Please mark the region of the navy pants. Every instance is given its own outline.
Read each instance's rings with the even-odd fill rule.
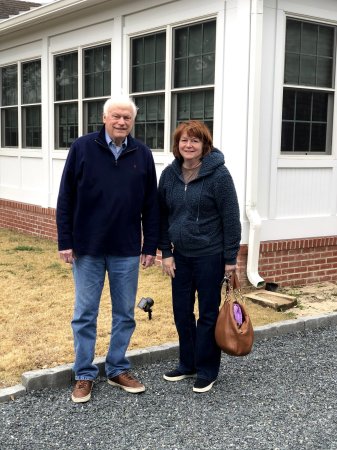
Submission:
[[[215,341],[214,333],[221,297],[221,282],[224,275],[224,261],[222,253],[210,256],[186,257],[175,251],[174,256],[176,268],[175,276],[172,280],[172,290],[174,318],[179,338],[179,363],[178,370],[183,373],[196,372],[198,378],[214,381],[218,375],[221,357],[221,351]],[[197,322],[193,311],[197,292],[199,315]]]

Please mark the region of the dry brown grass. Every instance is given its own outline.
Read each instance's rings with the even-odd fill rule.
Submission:
[[[73,307],[73,285],[71,268],[63,263],[58,258],[56,243],[48,240],[28,236],[0,228],[0,388],[18,383],[23,372],[36,369],[51,367],[73,361],[73,344],[70,324]],[[177,340],[172,314],[170,280],[161,274],[161,268],[155,267],[145,270],[140,269],[140,275],[137,302],[143,297],[152,297],[155,302],[153,310],[153,318],[150,322],[146,313],[136,307],[137,327],[132,339],[129,349],[143,348]],[[111,308],[107,282],[103,292],[98,322],[98,332],[96,350],[96,356],[104,356],[109,342],[111,322]],[[248,306],[254,326],[286,319],[289,315],[281,313],[249,303]]]

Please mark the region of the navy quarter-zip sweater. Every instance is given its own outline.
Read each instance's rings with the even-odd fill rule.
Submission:
[[[58,244],[59,250],[73,249],[76,255],[88,255],[95,256],[107,254],[117,256],[137,256],[141,253],[155,255],[158,243],[159,225],[159,216],[156,172],[152,153],[148,147],[130,135],[127,138],[127,146],[116,161],[105,140],[105,125],[100,132],[93,132],[78,138],[70,148],[61,180],[57,204],[56,218],[58,233]]]
[[[211,152],[203,158],[198,177],[186,185],[182,176],[181,163],[177,158],[162,172],[159,183],[159,194],[161,218],[161,228],[159,246],[164,258],[172,256],[172,249],[174,248],[183,255],[188,257],[213,255],[223,252],[225,264],[232,265],[236,264],[241,238],[241,229],[239,207],[235,187],[231,176],[224,163],[224,154],[214,147]]]

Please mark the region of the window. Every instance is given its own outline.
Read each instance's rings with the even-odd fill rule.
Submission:
[[[42,142],[41,111],[41,64],[40,60],[21,63],[21,66],[17,64],[1,68],[1,96],[2,100],[1,107],[1,146],[18,148],[21,139],[22,148],[41,148]],[[21,136],[19,132],[19,115],[21,118]],[[19,85],[21,85],[21,100],[18,94],[19,90]]]
[[[110,96],[111,90],[111,49],[110,44],[86,49],[81,52],[77,51],[55,56],[55,147],[58,149],[68,149],[72,143],[79,135],[99,130],[102,125],[102,115],[104,102]],[[81,80],[79,80],[79,67],[83,67]],[[79,122],[80,113],[82,114],[83,122]],[[79,89],[82,85],[83,92]]]
[[[333,104],[334,100],[335,36],[335,27],[291,19],[288,18],[286,28],[286,42],[283,99],[281,148],[282,153],[301,154],[331,154]]]
[[[18,71],[17,64],[1,68],[1,147],[18,147]]]
[[[23,139],[22,146],[25,148],[41,148],[42,144],[41,112],[41,61],[33,61],[22,64],[22,135]]]
[[[131,89],[134,94],[143,93],[134,97],[138,108],[138,112],[135,125],[135,136],[147,144],[152,149],[164,149],[164,126],[165,104],[165,70],[166,48],[166,34],[162,32],[157,33],[133,39],[131,44],[132,52],[131,56],[132,66],[131,73],[132,78]]]
[[[175,120],[176,124],[182,121],[190,119],[201,120],[213,131],[214,89],[215,49],[215,21],[210,21],[185,27],[181,27],[174,30],[174,88],[183,88],[183,91],[179,90],[174,91],[173,98],[173,102],[176,111]],[[191,90],[192,86],[197,89]]]
[[[135,125],[135,136],[143,141],[153,149],[159,151],[164,149],[165,126],[170,128],[166,134],[171,135],[178,122],[191,119],[203,120],[213,131],[214,90],[215,50],[215,36],[216,24],[215,20],[207,21],[171,29],[172,35],[167,30],[131,39],[131,93],[138,107],[138,113]],[[167,70],[167,63],[172,74],[172,87],[166,86],[165,74]],[[169,105],[171,112],[171,123],[165,123],[165,105]],[[167,36],[170,36],[172,43],[172,55],[167,55]]]
[[[62,55],[55,57],[55,122],[55,134],[56,140],[55,144],[56,148],[69,148],[72,143],[78,136],[78,104],[77,100],[78,96],[78,53],[76,52]]]
[[[96,131],[102,127],[102,113],[105,100],[92,100],[95,98],[106,98],[110,96],[111,88],[111,47],[107,45],[107,46],[93,48],[84,50],[84,96],[85,100],[84,105],[84,120],[83,129],[84,133]]]

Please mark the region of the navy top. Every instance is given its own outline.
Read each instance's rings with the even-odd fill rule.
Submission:
[[[201,256],[212,255],[223,252],[225,264],[232,265],[236,264],[237,256],[240,247],[241,229],[239,207],[236,192],[232,178],[224,163],[224,156],[219,150],[214,148],[211,152],[202,159],[202,163],[197,178],[185,185],[181,169],[181,160],[175,159],[162,173],[159,183],[159,194],[161,218],[161,226],[159,246],[164,258],[171,256],[173,247],[184,256]]]
[[[105,125],[100,132],[90,133],[77,139],[70,148],[61,180],[57,204],[56,218],[58,231],[58,244],[59,250],[73,249],[75,254],[96,256],[104,254],[119,256],[136,256],[141,253],[155,255],[158,243],[159,225],[159,216],[156,172],[152,153],[150,149],[130,135],[127,138],[127,144],[117,160],[109,148],[105,138]]]

